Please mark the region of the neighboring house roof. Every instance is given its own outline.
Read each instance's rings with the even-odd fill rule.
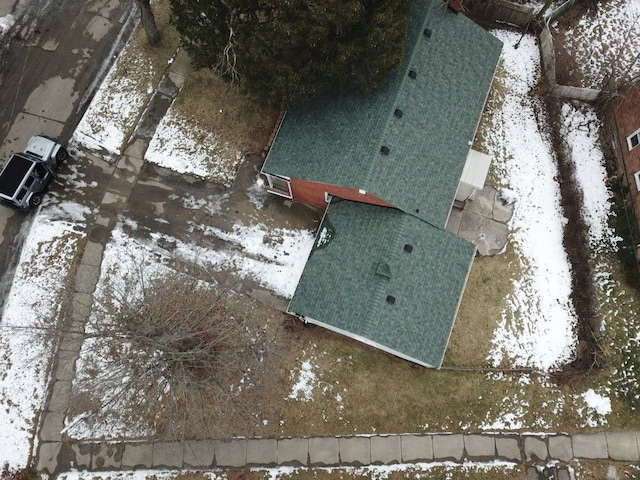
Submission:
[[[303,316],[307,321],[321,325],[425,366],[441,367],[442,361],[475,253],[475,246],[447,231],[432,226],[412,216],[395,209],[342,200],[337,200],[329,206],[310,256],[288,311]]]
[[[288,177],[362,189],[438,227],[445,227],[464,165],[494,74],[502,46],[501,42],[463,15],[452,12],[441,0],[413,0],[404,62],[400,69],[392,75],[387,85],[368,97],[358,95],[353,92],[334,92],[321,97],[309,108],[288,112],[263,168],[264,172]],[[388,154],[380,153],[383,146],[388,147]]]

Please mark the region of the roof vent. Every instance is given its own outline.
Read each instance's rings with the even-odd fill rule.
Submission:
[[[416,79],[417,75],[417,72],[414,70],[410,70],[408,74],[409,78],[414,79]]]
[[[403,111],[400,109],[395,109],[394,114],[395,117],[400,118],[403,116]]]
[[[393,305],[395,302],[395,297],[391,295],[387,295],[386,300],[386,301],[389,305]]]
[[[407,253],[411,253],[413,249],[413,246],[409,244],[405,244],[404,247],[404,251]]]
[[[415,211],[416,214],[419,214],[420,210],[419,208],[416,208]]]
[[[425,37],[430,38],[432,34],[432,30],[428,28],[424,30],[423,33]]]
[[[390,265],[384,260],[383,260],[378,263],[376,270],[376,274],[383,277],[391,279],[392,275]]]
[[[383,155],[387,155],[391,152],[390,151],[389,147],[386,146],[382,146],[380,149],[380,153]]]

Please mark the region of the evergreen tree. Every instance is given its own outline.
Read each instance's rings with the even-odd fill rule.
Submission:
[[[197,68],[211,68],[228,81],[240,84],[242,90],[264,104],[281,109],[291,108],[309,103],[321,93],[333,88],[352,88],[366,94],[378,89],[387,81],[389,74],[401,65],[409,17],[409,0],[171,0],[172,21],[182,38],[183,44]]]

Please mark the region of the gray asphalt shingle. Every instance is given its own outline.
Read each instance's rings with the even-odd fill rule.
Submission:
[[[298,314],[323,325],[375,342],[378,346],[426,365],[440,367],[459,304],[475,253],[475,246],[445,230],[434,227],[412,216],[395,209],[339,200],[328,207],[315,244],[289,308],[290,312]]]

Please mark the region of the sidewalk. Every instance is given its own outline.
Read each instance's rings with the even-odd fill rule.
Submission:
[[[79,357],[84,335],[86,322],[90,314],[94,291],[99,278],[103,251],[120,214],[124,209],[144,163],[144,154],[159,122],[184,82],[191,66],[186,56],[178,52],[174,60],[167,70],[138,125],[130,143],[115,167],[97,158],[92,158],[92,162],[111,174],[110,180],[94,225],[88,226],[88,239],[79,265],[76,272],[71,313],[67,318],[66,324],[59,336],[51,374],[52,381],[38,431],[39,444],[35,463],[38,470],[52,473],[61,471],[59,457],[64,445],[64,423],[69,407],[73,380],[75,376],[75,364]]]
[[[276,439],[252,438],[217,439],[170,442],[114,442],[72,443],[64,445],[65,465],[57,464],[56,459],[42,450],[37,470],[51,472],[74,468],[87,471],[147,469],[209,469],[213,468],[238,469],[253,467],[269,468],[278,466],[323,467],[410,464],[425,462],[484,462],[496,460],[528,465],[546,465],[552,462],[568,463],[574,460],[598,460],[636,462],[640,461],[639,432],[605,432],[593,434],[515,434],[504,433],[482,434],[418,434],[339,437],[283,438]]]

